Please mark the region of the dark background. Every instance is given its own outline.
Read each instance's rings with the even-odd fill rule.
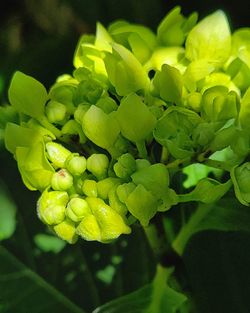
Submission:
[[[223,9],[227,14],[233,29],[250,25],[249,13],[250,9],[243,0],[233,1],[188,1],[132,0],[123,1],[115,0],[45,0],[41,1],[33,0],[10,0],[0,2],[0,103],[7,103],[7,90],[10,79],[14,71],[18,69],[38,79],[48,88],[59,74],[73,71],[72,61],[74,50],[81,33],[93,33],[95,29],[95,24],[97,20],[101,22],[106,26],[114,20],[122,18],[137,23],[141,23],[155,29],[166,13],[176,5],[181,5],[185,15],[197,10],[201,18],[217,9]],[[0,153],[0,179],[4,181],[19,209],[17,230],[14,236],[4,244],[18,259],[37,272],[79,305],[87,309],[93,308],[95,301],[90,296],[82,297],[80,290],[84,290],[88,283],[88,278],[78,278],[69,286],[63,284],[63,275],[80,264],[73,262],[66,266],[62,262],[58,262],[58,257],[62,260],[72,254],[76,256],[83,251],[86,257],[87,263],[93,272],[108,263],[110,255],[117,249],[121,252],[126,260],[119,270],[125,278],[123,285],[123,290],[119,289],[119,277],[115,279],[113,285],[107,286],[97,282],[100,293],[101,303],[140,287],[152,278],[154,264],[151,264],[150,252],[140,231],[136,230],[129,240],[130,250],[122,250],[122,244],[107,246],[85,243],[81,251],[76,248],[67,247],[60,256],[56,256],[49,254],[31,257],[27,251],[34,249],[33,243],[23,244],[37,232],[45,229],[34,214],[35,203],[38,195],[26,190],[21,181],[14,160],[2,147]],[[250,235],[242,233],[224,233],[211,231],[196,235],[189,244],[184,257],[184,271],[186,278],[186,291],[194,293],[197,308],[199,313],[246,313],[250,312],[249,298],[250,294]],[[91,257],[97,252],[101,254],[100,263],[94,263]],[[148,256],[146,260],[139,259],[142,254]],[[55,267],[61,272],[56,274],[53,272]],[[126,280],[126,273],[132,273],[133,278],[128,274]],[[25,232],[22,225],[26,226]]]

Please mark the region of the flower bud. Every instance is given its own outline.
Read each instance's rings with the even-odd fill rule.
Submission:
[[[89,197],[97,197],[98,194],[97,189],[97,184],[95,180],[91,180],[87,179],[83,182],[82,190],[85,195]]]
[[[64,221],[57,225],[53,227],[54,230],[57,235],[62,239],[66,241],[71,244],[75,243],[77,241],[78,237],[78,236],[76,233],[76,231],[75,224],[71,221],[67,219],[64,220]]]
[[[45,190],[41,195],[38,201],[38,208],[39,210],[51,205],[61,205],[66,206],[69,197],[68,196],[67,192],[63,191],[51,191]]]
[[[108,198],[109,191],[113,188],[121,183],[121,180],[119,178],[109,177],[107,178],[102,180],[98,182],[97,181],[97,186],[98,196],[104,200]]]
[[[88,204],[85,200],[78,197],[74,197],[76,198],[72,198],[69,202],[66,209],[66,214],[72,221],[76,222],[80,222],[86,215],[91,214],[91,211]]]
[[[49,225],[59,224],[60,223],[64,220],[65,216],[65,208],[68,201],[68,195],[66,192],[62,191],[52,191],[48,192],[46,189],[42,194],[38,201],[37,206],[37,212],[40,219],[45,223]]]
[[[62,168],[64,167],[64,164],[67,158],[70,156],[71,152],[65,148],[60,144],[53,142],[49,142],[47,143],[46,144],[46,148],[48,156],[48,159],[51,161],[53,165],[57,167]]]
[[[91,105],[90,104],[86,102],[87,103],[82,103],[77,106],[77,108],[74,113],[74,118],[81,126],[83,118],[85,114],[89,109]]]
[[[87,167],[88,171],[89,171],[99,179],[105,178],[107,176],[107,172],[109,164],[109,160],[107,156],[104,154],[92,154],[87,160]]]
[[[84,156],[80,156],[75,154],[71,154],[67,159],[65,165],[66,163],[66,167],[71,174],[75,176],[79,176],[83,174],[85,172],[86,168],[86,159]]]
[[[107,114],[111,113],[112,112],[117,110],[118,106],[115,101],[110,97],[102,97],[97,101],[96,106],[100,108]]]
[[[98,223],[95,216],[91,214],[85,216],[81,222],[78,226],[76,232],[77,230],[77,234],[81,236],[84,239],[88,241],[92,241],[96,240],[97,241],[101,241],[101,231]]]
[[[115,188],[114,188],[110,190],[108,194],[109,203],[110,207],[116,211],[116,212],[122,216],[124,216],[126,215],[128,210],[127,209],[126,205],[120,201],[117,195],[116,190]]]
[[[130,227],[128,227],[124,221],[122,216],[117,213],[117,212],[105,203],[102,199],[96,198],[89,198],[91,197],[87,198],[86,199],[97,221],[101,231],[101,240],[102,242],[106,242],[115,239],[121,235],[122,234],[127,234],[131,232]]]
[[[74,187],[77,193],[82,195],[83,193],[82,187],[84,182],[87,177],[88,179],[88,176],[86,172],[86,171],[82,174],[84,175],[74,177]]]
[[[234,167],[231,171],[231,178],[234,186],[235,194],[239,201],[244,205],[249,206],[250,204],[250,162],[247,162],[241,165],[242,166]]]
[[[131,183],[126,183],[118,186],[116,190],[117,195],[119,199],[122,203],[126,203],[125,202],[130,194],[136,187],[136,185],[134,183],[130,182]]]
[[[87,101],[91,103],[91,104],[95,104],[97,101],[101,96],[103,92],[103,89],[99,81],[96,80],[92,78],[89,78],[91,79],[81,81],[78,86],[77,90],[76,99],[77,102],[80,103],[84,101]]]
[[[196,112],[200,112],[201,96],[202,98],[201,93],[197,92],[193,92],[189,94],[188,95],[186,99],[186,106]]]
[[[60,122],[60,121],[64,120],[64,119],[66,115],[66,106],[63,104],[59,102],[51,100],[52,101],[49,101],[46,107],[45,111],[48,118],[49,122],[54,123]]]
[[[60,223],[64,220],[65,216],[65,206],[61,205],[50,205],[43,210],[39,212],[39,216],[43,222],[44,222],[49,225],[55,225]]]
[[[73,184],[73,178],[71,174],[65,169],[62,169],[57,172],[53,174],[51,181],[51,187],[55,190],[60,190],[62,191],[67,190],[71,188]]]
[[[114,164],[114,170],[117,177],[127,179],[125,178],[129,178],[132,173],[136,170],[136,163],[134,157],[129,153],[125,153],[127,154],[124,154],[118,158],[118,162]]]
[[[150,166],[152,164],[146,159],[136,159],[136,171],[137,171],[143,168]]]

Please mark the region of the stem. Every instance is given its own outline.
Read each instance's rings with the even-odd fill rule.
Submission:
[[[99,295],[98,290],[95,283],[94,278],[90,269],[87,262],[83,252],[79,244],[76,247],[78,254],[82,261],[85,267],[84,276],[87,283],[88,288],[90,291],[90,292],[92,299],[93,307],[98,307],[100,304],[100,299]]]
[[[157,258],[160,256],[162,249],[162,242],[159,237],[158,234],[158,232],[155,224],[152,223],[148,226],[144,227],[144,231],[146,236],[148,240],[148,242],[154,254]]]
[[[141,158],[145,158],[145,160],[148,156],[147,153],[146,144],[145,146],[145,141],[138,141],[137,143],[136,141],[136,146],[139,153],[139,155]]]
[[[202,163],[208,166],[216,168],[230,172],[230,171],[232,167],[233,166],[230,166],[225,162],[220,161],[211,159],[207,159]]]
[[[186,162],[190,161],[190,157],[186,157],[188,158],[181,159],[177,159],[174,161],[170,163],[166,164],[166,167],[170,169],[174,168],[178,168],[184,164]]]
[[[172,244],[172,246],[176,252],[180,255],[182,255],[184,251],[185,246],[189,239],[196,230],[198,225],[204,218],[213,208],[213,206],[211,205],[206,205],[198,207],[198,208],[191,217],[187,223],[181,230],[175,239]]]
[[[56,128],[53,124],[51,124],[45,116],[41,116],[39,120],[40,124],[50,131],[58,138],[61,136],[61,131]]]

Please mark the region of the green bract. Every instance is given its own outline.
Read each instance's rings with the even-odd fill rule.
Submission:
[[[229,26],[228,21],[224,12],[220,11],[216,11],[216,12],[206,17],[195,26],[190,32],[187,38],[186,43],[186,56],[189,60],[193,61],[201,59],[205,59],[216,66],[221,66],[225,62],[226,62],[230,54],[231,46],[231,34]]]
[[[129,234],[134,222],[146,228],[156,214],[167,214],[169,209],[175,210],[179,202],[215,203],[226,194],[233,185],[236,196],[243,205],[250,205],[249,187],[250,119],[250,28],[237,29],[232,35],[226,15],[221,11],[217,11],[197,22],[198,14],[194,13],[187,17],[181,14],[181,7],[174,7],[160,23],[155,33],[145,26],[117,20],[106,28],[98,22],[95,35],[84,35],[80,38],[74,57],[75,70],[70,74],[60,75],[48,92],[40,82],[20,72],[14,73],[9,89],[10,106],[1,108],[0,126],[4,128],[5,147],[15,158],[24,184],[31,190],[39,190],[42,194],[38,201],[37,209],[39,218],[62,239],[72,244],[79,238],[91,241],[109,242],[124,234]]]

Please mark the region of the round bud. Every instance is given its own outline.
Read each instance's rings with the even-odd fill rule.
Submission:
[[[60,144],[53,142],[49,142],[47,143],[46,144],[46,149],[48,157],[48,159],[52,162],[54,166],[62,168],[64,167],[64,164],[67,158],[70,156],[71,152]]]
[[[78,238],[76,231],[75,225],[71,220],[67,219],[64,220],[64,221],[57,225],[53,227],[54,230],[59,237],[64,240],[72,244],[76,242]]]
[[[87,169],[94,175],[98,178],[101,179],[106,177],[109,164],[109,160],[107,156],[104,154],[92,154],[87,160]]]
[[[42,194],[38,201],[37,205],[37,209],[38,217],[45,223],[49,225],[52,225],[57,224],[63,221],[65,217],[65,208],[69,198],[67,193],[63,191],[51,191],[49,193],[46,189]]]
[[[86,158],[83,156],[82,156],[71,154],[67,160],[66,161],[66,167],[71,174],[75,176],[78,176],[84,173],[86,169]]]
[[[74,118],[81,126],[83,118],[85,114],[88,110],[90,107],[90,103],[89,105],[86,101],[86,103],[82,103],[78,105],[74,113]]]
[[[60,223],[64,220],[65,216],[65,206],[61,205],[53,205],[46,207],[44,210],[40,211],[39,217],[40,217],[42,221],[49,225],[55,225]]]
[[[58,190],[62,191],[70,189],[73,185],[73,178],[71,174],[65,169],[62,169],[57,172],[53,174],[51,181],[51,186],[54,190]]]
[[[67,216],[73,221],[76,222],[78,222],[82,220],[85,215],[91,214],[91,211],[88,204],[85,200],[78,197],[75,197],[70,200],[67,206],[66,211]]]
[[[114,164],[114,170],[117,177],[122,178],[129,178],[132,173],[136,170],[136,163],[134,157],[129,153],[125,153],[127,154],[124,154],[118,158],[118,162]]]
[[[137,171],[143,168],[150,166],[152,164],[146,159],[136,159],[136,171]]]
[[[61,205],[65,207],[68,201],[69,197],[66,191],[53,191],[47,192],[49,191],[45,190],[40,197],[37,203],[38,213],[39,215],[39,212],[45,209],[49,206],[54,205]]]
[[[250,162],[247,162],[241,165],[242,166],[234,167],[231,171],[231,178],[234,186],[235,194],[239,201],[244,205],[245,205],[249,206],[250,202]]]
[[[66,114],[66,106],[63,104],[56,101],[50,100],[48,103],[45,110],[48,120],[52,123],[56,123],[61,121],[65,118]]]
[[[200,110],[201,100],[202,96],[201,93],[197,92],[193,92],[189,94],[188,95],[186,99],[186,103],[187,107],[197,112],[201,111]]]
[[[83,219],[76,229],[78,235],[79,235],[84,239],[88,241],[92,241],[96,240],[97,241],[101,241],[101,231],[98,223],[94,215],[90,214],[83,218]]]
[[[97,189],[97,184],[95,180],[91,180],[87,179],[83,182],[82,189],[83,193],[87,196],[90,197],[97,197],[98,194]]]

